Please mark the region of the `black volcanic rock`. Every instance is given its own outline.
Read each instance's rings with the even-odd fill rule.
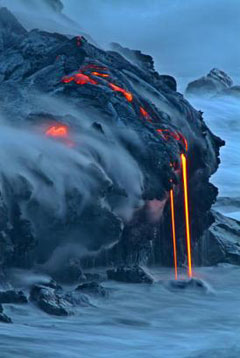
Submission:
[[[227,217],[213,210],[212,211],[213,219],[214,221],[210,228],[203,235],[202,240],[200,240],[196,248],[195,254],[196,256],[196,262],[201,265],[215,265],[219,263],[227,263],[231,264],[240,265],[240,222],[236,220]],[[204,252],[204,255],[199,256],[196,252]]]
[[[89,43],[85,38],[73,37],[37,30],[25,31],[11,14],[11,26],[2,22],[0,64],[0,98],[1,112],[10,128],[25,130],[24,135],[13,135],[11,148],[18,142],[16,151],[7,150],[9,163],[13,164],[13,173],[5,170],[5,163],[2,163],[2,200],[0,206],[5,218],[2,222],[0,240],[1,247],[0,256],[4,267],[31,267],[34,262],[45,263],[57,248],[62,248],[67,243],[88,249],[80,255],[87,268],[90,263],[102,265],[144,263],[151,261],[165,265],[172,265],[170,232],[169,191],[175,183],[176,223],[178,229],[179,263],[184,263],[186,253],[183,249],[185,241],[185,229],[182,217],[184,211],[181,182],[180,155],[186,153],[188,160],[193,246],[197,244],[212,222],[210,209],[217,196],[217,190],[208,180],[219,166],[219,149],[224,143],[208,129],[200,112],[194,109],[184,97],[176,91],[176,82],[174,78],[156,73],[152,57],[137,51],[117,49],[113,51],[105,51]],[[69,127],[69,138],[47,138],[46,129],[60,123]],[[62,272],[63,281],[76,281],[81,273],[78,269],[69,270],[65,267]],[[211,81],[225,87],[229,85],[229,80],[214,70],[211,74]],[[49,300],[56,304],[57,298],[49,291]]]
[[[200,95],[209,96],[214,95],[222,91],[227,89],[233,85],[233,82],[231,78],[224,72],[216,68],[213,68],[207,75],[189,83],[186,89],[186,94],[189,95]]]
[[[123,267],[119,267],[107,270],[107,273],[108,279],[121,282],[132,283],[147,283],[151,284],[154,280],[153,279],[142,267],[138,266],[130,266],[132,267],[126,266],[121,266]]]
[[[75,290],[80,292],[84,294],[100,296],[104,297],[108,295],[108,293],[106,289],[103,286],[96,282],[92,281],[91,282],[81,283],[81,284],[77,286]]]

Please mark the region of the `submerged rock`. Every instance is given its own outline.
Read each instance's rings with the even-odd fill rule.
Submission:
[[[233,82],[231,78],[224,72],[216,68],[214,68],[205,76],[200,78],[189,83],[186,89],[186,94],[189,95],[200,95],[209,96],[214,95],[232,86]]]
[[[200,291],[205,293],[209,293],[212,292],[212,291],[209,285],[204,281],[200,279],[196,278],[189,278],[191,279],[177,280],[173,280],[168,283],[167,287],[171,290],[195,290]]]
[[[0,305],[0,322],[7,323],[12,323],[12,322],[11,318],[6,315],[3,311],[3,308],[1,304]]]
[[[0,291],[0,303],[6,303],[19,304],[23,304],[28,303],[28,300],[23,291],[9,290],[5,291]]]
[[[35,302],[38,307],[45,312],[52,315],[63,316],[67,316],[72,314],[72,305],[54,289],[49,287],[38,285],[34,285],[31,290],[30,295],[30,299],[34,302]]]
[[[111,269],[107,270],[107,273],[108,279],[121,282],[132,283],[150,283],[150,284],[154,282],[153,277],[148,273],[141,267],[136,265],[137,266],[124,266]]]

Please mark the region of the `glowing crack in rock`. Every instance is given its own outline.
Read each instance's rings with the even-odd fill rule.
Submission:
[[[152,120],[150,116],[146,110],[142,107],[140,105],[140,112],[145,119],[150,122],[152,122]]]
[[[180,142],[184,147],[187,152],[188,150],[188,143],[185,137],[180,132],[176,131],[171,131],[168,129],[156,129],[156,131],[166,140],[170,140],[168,139],[172,138]]]
[[[101,73],[97,72],[93,71],[95,72],[91,72],[92,75],[101,77],[105,78],[109,77],[109,75],[105,73]]]
[[[73,81],[74,82],[79,85],[90,84],[97,85],[97,82],[88,76],[82,73],[79,72],[71,76],[65,76],[62,78],[62,82],[65,83],[69,83]]]
[[[109,85],[114,91],[122,93],[129,102],[132,102],[133,98],[133,95],[129,92],[120,87],[115,85],[116,84],[110,83],[109,84]]]

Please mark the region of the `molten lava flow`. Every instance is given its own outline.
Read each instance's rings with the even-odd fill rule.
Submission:
[[[109,83],[109,85],[114,91],[122,93],[129,102],[131,102],[133,99],[133,95],[129,92],[128,92],[122,88],[117,86],[112,83]]]
[[[191,241],[190,226],[189,211],[188,192],[188,188],[187,169],[187,160],[185,155],[181,153],[182,173],[183,179],[184,195],[185,215],[186,234],[187,248],[188,268],[188,276],[192,278],[192,270],[191,251]]]
[[[109,75],[105,73],[94,72],[90,73],[95,76],[104,77],[104,78],[109,77]]]
[[[52,126],[46,130],[45,134],[48,136],[55,137],[66,138],[68,135],[68,127],[63,125],[55,125],[57,126]]]
[[[177,254],[176,237],[175,220],[175,213],[174,200],[174,196],[173,189],[171,189],[170,192],[170,200],[171,216],[172,234],[173,244],[174,262],[175,276],[176,281],[178,276],[177,261]]]
[[[142,107],[140,105],[140,112],[147,121],[152,122],[152,120],[150,116],[146,110]]]
[[[165,140],[169,140],[170,136],[171,137],[178,141],[182,143],[182,144],[185,148],[186,152],[188,149],[188,143],[186,139],[182,134],[182,133],[175,131],[171,131],[168,129],[156,129],[157,132],[162,135]]]
[[[82,73],[78,72],[78,73],[71,76],[65,76],[62,78],[62,82],[65,83],[69,83],[73,81],[77,84],[80,85],[88,84],[88,83],[92,84],[97,85],[97,83],[96,81],[92,79],[88,76]]]

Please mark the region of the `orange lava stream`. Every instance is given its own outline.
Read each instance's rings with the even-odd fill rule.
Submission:
[[[129,102],[132,102],[133,98],[133,95],[129,92],[128,92],[122,88],[115,85],[116,84],[110,83],[109,82],[109,86],[115,91],[122,93]]]
[[[185,216],[186,235],[187,247],[188,271],[188,275],[191,279],[192,275],[192,269],[191,250],[191,241],[190,226],[189,211],[188,192],[188,187],[187,168],[187,160],[185,155],[181,153],[182,171],[183,180],[184,194]]]
[[[152,122],[152,120],[150,116],[146,110],[142,107],[140,105],[140,113],[144,116],[147,121]]]
[[[172,234],[173,244],[174,262],[175,276],[176,281],[178,277],[177,259],[177,254],[176,237],[175,219],[175,213],[174,200],[174,196],[173,189],[171,189],[170,192],[170,200],[171,216]]]
[[[88,76],[82,73],[78,73],[71,76],[66,76],[62,78],[62,82],[65,83],[69,83],[73,81],[77,84],[79,85],[83,85],[88,83],[96,85],[97,83],[96,81],[92,79]]]

